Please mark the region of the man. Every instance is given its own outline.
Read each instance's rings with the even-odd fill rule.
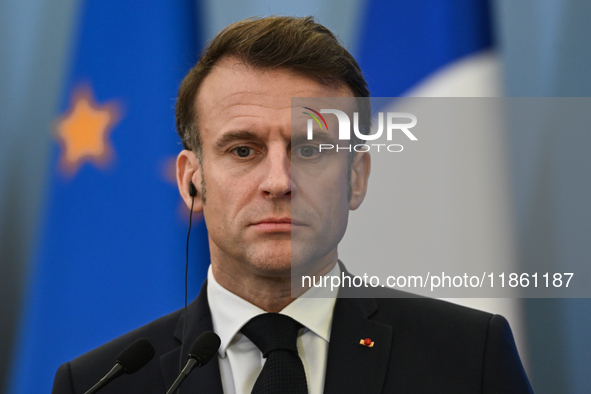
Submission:
[[[211,262],[208,278],[196,300],[188,306],[184,351],[181,356],[184,317],[181,309],[110,342],[60,367],[54,383],[54,393],[83,393],[109,370],[119,352],[138,338],[148,338],[155,347],[156,357],[135,375],[120,377],[101,391],[105,393],[165,393],[178,374],[178,358],[186,359],[188,345],[204,331],[213,330],[222,338],[218,355],[208,365],[192,372],[181,388],[186,392],[211,393],[289,392],[294,393],[531,393],[507,322],[501,317],[426,298],[405,298],[398,292],[387,293],[400,298],[335,298],[314,287],[304,297],[292,298],[292,271],[318,276],[339,275],[345,267],[338,263],[337,247],[346,229],[348,212],[360,206],[366,193],[370,167],[369,154],[321,154],[308,143],[292,134],[292,97],[337,98],[369,97],[369,92],[356,62],[327,29],[308,18],[273,17],[239,22],[226,28],[213,41],[181,84],[177,106],[177,128],[185,146],[177,161],[177,178],[181,195],[188,206],[203,212],[209,235]],[[280,342],[292,335],[293,343],[269,350],[263,343],[269,336]],[[360,294],[342,289],[340,296],[353,297]],[[369,117],[369,111],[357,107],[364,116]]]

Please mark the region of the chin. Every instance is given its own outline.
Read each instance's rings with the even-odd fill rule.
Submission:
[[[279,277],[288,278],[292,276],[292,272],[301,275],[314,274],[321,271],[325,265],[336,260],[336,248],[329,251],[323,249],[315,251],[301,245],[298,247],[292,246],[279,248],[275,247],[265,248],[254,250],[243,256],[243,260],[259,275],[273,277]],[[335,251],[333,259],[333,257],[331,251]]]
[[[247,256],[246,260],[256,273],[263,276],[278,277],[283,277],[287,278],[291,276],[291,254],[288,250],[287,252],[259,253]]]

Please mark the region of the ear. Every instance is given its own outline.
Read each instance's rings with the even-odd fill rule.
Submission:
[[[351,184],[352,194],[349,202],[350,210],[356,210],[362,203],[366,194],[371,166],[371,161],[369,153],[365,152],[359,152],[355,157],[352,164],[351,173]]]
[[[201,198],[202,194],[200,189],[201,185],[201,173],[198,161],[194,153],[188,150],[182,150],[177,158],[176,167],[177,184],[178,184],[180,194],[188,208],[189,208],[190,210],[193,198],[189,193],[189,183],[191,180],[197,189],[197,194],[194,198],[193,212],[201,212],[203,209],[203,203]]]

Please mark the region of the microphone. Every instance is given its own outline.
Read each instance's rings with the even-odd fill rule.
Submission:
[[[189,350],[188,361],[183,369],[173,384],[167,392],[167,394],[171,394],[179,388],[181,384],[195,367],[201,367],[207,364],[213,357],[219,348],[221,341],[218,335],[211,331],[207,331],[202,334],[194,341]]]
[[[94,394],[113,380],[124,373],[128,374],[132,374],[138,371],[142,368],[153,358],[155,351],[152,345],[147,339],[142,338],[135,341],[121,352],[117,357],[115,366],[89,390],[84,394]]]

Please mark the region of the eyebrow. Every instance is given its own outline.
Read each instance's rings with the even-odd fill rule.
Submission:
[[[225,146],[232,142],[236,141],[253,140],[257,140],[261,139],[254,133],[249,131],[243,130],[238,131],[230,131],[226,132],[217,140],[215,144],[215,148],[219,150],[224,150]]]
[[[295,136],[292,136],[292,144],[296,145],[313,142],[316,143],[320,143],[335,144],[336,142],[335,138],[330,134],[325,131],[321,131],[315,130],[313,133],[313,140],[308,140],[306,134],[299,134]]]

